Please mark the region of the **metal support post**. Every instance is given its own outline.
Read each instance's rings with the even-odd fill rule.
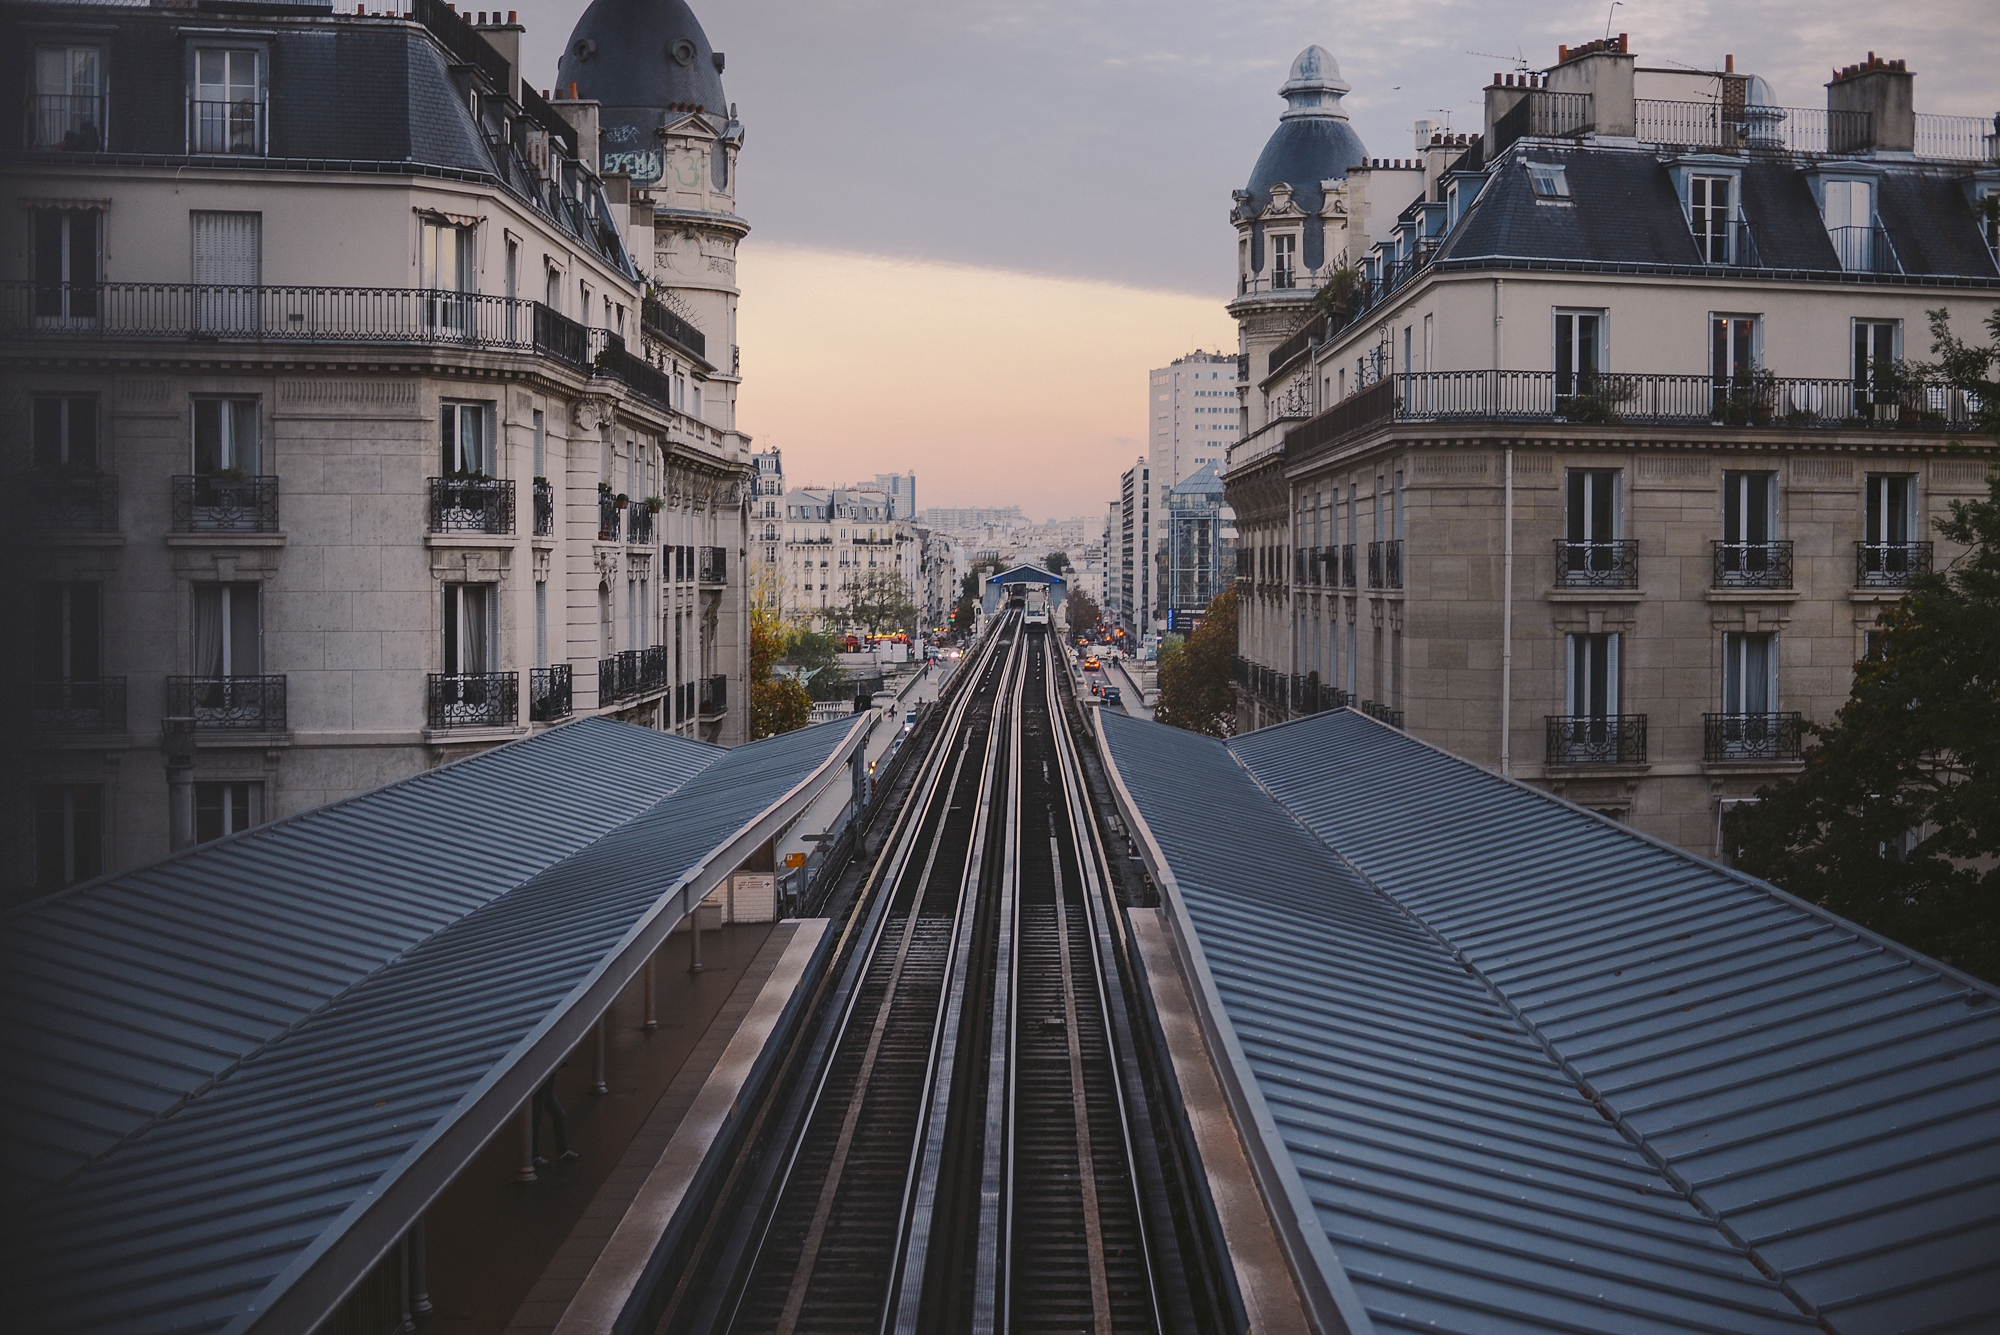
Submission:
[[[606,1020],[601,1016],[594,1029],[594,1073],[590,1093],[594,1095],[603,1095],[608,1093],[606,1056]]]
[[[538,1180],[534,1162],[534,1103],[532,1097],[521,1107],[521,1160],[516,1181],[530,1184]]]
[[[691,961],[688,972],[699,974],[704,971],[701,955],[701,906],[698,901],[689,916],[691,935]]]
[[[398,1255],[400,1274],[400,1299],[401,1313],[396,1335],[414,1335],[415,1325],[411,1310],[411,1262],[409,1237],[407,1232],[399,1242]]]
[[[428,1297],[427,1284],[425,1217],[420,1215],[412,1229],[410,1237],[412,1290],[411,1311],[420,1320],[431,1315],[434,1309]]]
[[[656,981],[655,960],[649,957],[644,970],[644,1018],[642,1029],[648,1032],[655,1031],[658,1026],[656,1011]]]

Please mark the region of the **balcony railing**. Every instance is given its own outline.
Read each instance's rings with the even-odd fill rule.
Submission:
[[[1793,587],[1794,553],[1792,540],[1756,543],[1713,542],[1714,587],[1718,589],[1789,589]]]
[[[1724,425],[1801,428],[1946,430],[1972,428],[1981,409],[1978,397],[1945,382],[1905,381],[1889,387],[1845,377],[1812,378],[1763,376],[1722,380],[1706,375],[1605,374],[1582,378],[1547,372],[1481,370],[1407,373],[1394,376],[1396,395],[1393,416],[1395,421],[1488,421],[1691,426]]]
[[[1856,541],[1856,588],[1886,588],[1906,586],[1915,576],[1931,571],[1933,544],[1928,541],[1907,543],[1877,544]]]
[[[119,488],[117,474],[103,473],[35,472],[15,475],[13,490],[17,505],[16,524],[21,531],[37,533],[116,533],[119,528]]]
[[[1402,540],[1394,539],[1368,543],[1369,588],[1402,589]]]
[[[555,504],[554,490],[551,482],[538,478],[533,484],[533,535],[539,537],[552,536],[554,532]]]
[[[651,544],[654,539],[654,513],[642,504],[635,502],[628,507],[626,522],[627,526],[626,542],[638,544]]]
[[[174,532],[276,532],[279,527],[279,479],[273,475],[237,478],[191,475],[182,475],[171,478],[171,524]]]
[[[631,390],[662,408],[673,408],[673,378],[644,359],[628,351],[621,336],[608,330],[594,329],[588,331],[592,353],[591,362],[596,369],[621,381]]]
[[[1341,549],[1342,571],[1342,587],[1350,589],[1358,588],[1357,552],[1355,543],[1343,544]]]
[[[519,723],[519,677],[516,672],[480,674],[427,673],[426,726],[435,730],[512,727]]]
[[[671,666],[667,646],[655,646],[647,649],[619,651],[611,657],[599,660],[599,707],[634,699],[670,686]]]
[[[1581,542],[1571,542],[1559,539],[1555,543],[1556,586],[1568,588],[1634,588],[1638,587],[1637,540],[1629,539]]]
[[[1635,105],[1635,134],[1641,142],[1687,148],[1718,148],[1726,150],[1758,150],[1799,154],[1857,153],[1870,147],[1872,120],[1870,112],[1754,106],[1726,110],[1718,103],[1639,99]]]
[[[1704,761],[1714,763],[1734,761],[1762,761],[1783,762],[1800,760],[1802,753],[1802,715],[1798,712],[1771,712],[1767,713],[1726,713],[1704,714]]]
[[[719,546],[704,546],[698,548],[699,558],[698,580],[699,584],[720,586],[726,584],[728,576],[727,549]]]
[[[1392,708],[1368,699],[1361,704],[1361,713],[1400,730],[1405,726],[1405,710]]]
[[[432,533],[469,533],[499,535],[513,535],[515,522],[515,493],[513,480],[487,477],[429,478],[428,531]]]
[[[43,151],[98,152],[105,150],[105,97],[101,94],[33,94],[28,98],[30,111],[27,148]]]
[[[621,520],[620,511],[614,495],[607,491],[600,491],[598,497],[599,522],[597,536],[598,541],[614,542],[619,540],[621,529]]]
[[[728,680],[726,675],[713,675],[700,680],[699,714],[705,720],[721,717],[727,710],[727,693]]]
[[[189,103],[188,146],[190,153],[200,155],[263,155],[266,147],[267,108],[261,100],[248,98],[231,100],[192,99]]]
[[[1901,274],[1903,270],[1897,251],[1886,228],[1879,226],[1856,226],[1828,227],[1827,232],[1841,271],[1892,274]]]
[[[705,334],[653,297],[645,297],[641,304],[641,327],[647,333],[657,338],[675,343],[697,356],[705,359],[706,353]]]
[[[77,678],[33,682],[30,687],[28,722],[30,731],[42,733],[116,734],[125,732],[127,725],[126,680],[123,676],[97,678]]]
[[[0,283],[0,332],[38,337],[150,340],[427,344],[530,351],[554,357],[581,368],[588,364],[588,336],[583,326],[540,303],[474,293],[429,289],[138,283],[65,284],[15,280]]]
[[[1547,735],[1546,763],[1551,766],[1602,765],[1642,765],[1647,763],[1647,715],[1587,716],[1545,716]]]
[[[167,716],[193,718],[196,730],[236,730],[264,733],[283,732],[286,728],[287,698],[287,678],[282,675],[250,676],[171,676],[166,679]]]
[[[615,702],[618,698],[618,663],[615,657],[598,660],[598,707],[602,708]]]
[[[547,667],[532,669],[530,675],[530,717],[533,722],[551,723],[570,716],[573,711],[572,690],[572,667],[568,664],[558,664]]]

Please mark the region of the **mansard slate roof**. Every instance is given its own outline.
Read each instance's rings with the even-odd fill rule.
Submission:
[[[1281,121],[1267,142],[1252,171],[1245,191],[1249,198],[1246,206],[1252,215],[1270,204],[1272,185],[1283,182],[1291,187],[1293,203],[1310,216],[1324,207],[1323,180],[1343,179],[1349,169],[1366,161],[1367,153],[1360,138],[1346,119],[1312,118]]]
[[[1,1233],[11,1330],[136,1332],[246,1329],[261,1320],[308,1329],[553,1067],[642,960],[632,958],[681,918],[697,880],[734,870],[714,863],[752,836],[859,737],[846,720],[730,750],[609,720],[586,719],[121,875],[74,888],[7,915],[0,938],[0,982],[8,1012],[0,1132],[7,1153]]]
[[[1223,743],[1105,711],[1099,715],[1115,780],[1224,1044],[1217,1055],[1243,1090],[1245,1127],[1275,1166],[1274,1191],[1350,1330],[1708,1332],[1973,1330],[2000,1324],[2000,991],[1737,874],[1443,753],[1353,711],[1316,715]]]
[[[1444,262],[1519,260],[1627,265],[1698,266],[1701,262],[1671,176],[1671,163],[1652,150],[1518,141],[1495,166],[1476,203],[1447,239],[1439,258]],[[1870,173],[1880,184],[1876,208],[1907,275],[2000,278],[1959,181],[1965,172],[1936,164],[1873,163]],[[1742,173],[1742,206],[1764,269],[1839,273],[1841,268],[1808,181],[1814,166],[1785,159],[1747,157],[1732,160],[1726,169]],[[1562,164],[1571,196],[1563,202],[1537,200],[1524,164]]]

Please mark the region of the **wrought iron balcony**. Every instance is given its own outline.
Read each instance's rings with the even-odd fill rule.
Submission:
[[[726,675],[716,674],[700,680],[699,714],[702,719],[707,720],[721,717],[727,710],[727,693],[728,680]]]
[[[643,544],[651,544],[654,539],[655,518],[653,512],[640,502],[633,502],[628,508],[626,518],[627,529],[625,539],[628,543]]]
[[[426,726],[435,730],[512,727],[519,723],[519,677],[516,672],[480,674],[427,673]]]
[[[93,734],[124,733],[127,726],[126,681],[124,677],[97,677],[31,682],[28,715],[29,731],[40,733]]]
[[[1343,544],[1341,550],[1342,570],[1342,586],[1349,589],[1357,588],[1358,575],[1356,543]]]
[[[30,113],[26,145],[32,150],[94,153],[106,150],[104,95],[87,94],[32,94],[28,99]]]
[[[1638,586],[1637,539],[1573,542],[1558,539],[1555,543],[1556,586],[1567,588],[1634,588]]]
[[[554,532],[555,502],[554,489],[551,483],[544,479],[536,479],[533,484],[534,527],[533,534],[538,537],[552,536]]]
[[[641,327],[648,334],[661,340],[675,343],[697,356],[706,359],[706,342],[704,333],[653,297],[643,298],[641,309]]]
[[[171,478],[171,525],[174,532],[276,532],[279,526],[279,479],[274,476],[225,477],[180,475]]]
[[[265,733],[283,732],[286,727],[287,699],[287,678],[282,675],[250,676],[171,676],[166,679],[167,716],[192,718],[197,731],[232,730]]]
[[[727,549],[719,546],[705,546],[698,548],[699,560],[698,583],[705,585],[721,586],[727,583]]]
[[[1718,541],[1713,543],[1714,587],[1718,589],[1789,589],[1793,587],[1794,565],[1793,543],[1789,540],[1759,543],[1734,543]]]
[[[1546,763],[1551,766],[1602,765],[1642,765],[1647,763],[1647,715],[1587,716],[1545,716],[1547,735]]]
[[[597,540],[601,541],[614,542],[619,540],[622,524],[620,511],[614,494],[607,491],[600,490],[598,497],[599,522]]]
[[[16,475],[13,489],[17,506],[17,525],[21,530],[36,533],[116,533],[119,528],[119,488],[117,474],[104,473],[39,471]]]
[[[1704,714],[1704,762],[1745,761],[1795,761],[1801,759],[1803,731],[1801,712],[1788,712]]]
[[[568,664],[557,664],[546,667],[532,669],[530,679],[530,719],[535,722],[550,723],[570,716],[573,711],[572,692],[572,667]]]
[[[261,155],[265,152],[267,108],[259,98],[213,100],[193,99],[188,103],[188,142],[191,153],[205,155]]]
[[[1368,588],[1400,589],[1402,585],[1401,557],[1402,553],[1402,540],[1371,541],[1368,545]]]
[[[428,531],[432,533],[466,533],[510,535],[515,531],[515,493],[513,480],[480,476],[436,477],[429,479]]]
[[[598,660],[598,707],[602,708],[615,702],[618,697],[618,663],[615,657]]]
[[[1889,588],[1906,586],[1916,575],[1930,573],[1932,562],[1933,543],[1928,541],[1886,544],[1856,543],[1856,588]]]
[[[1401,709],[1393,709],[1371,700],[1365,700],[1361,706],[1361,713],[1399,730],[1404,728],[1405,711]]]

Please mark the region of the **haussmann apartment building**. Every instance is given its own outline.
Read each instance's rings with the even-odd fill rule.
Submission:
[[[3,651],[10,710],[0,791],[0,878],[11,897],[53,889],[365,789],[583,714],[606,714],[726,744],[745,738],[747,593],[742,571],[754,471],[735,427],[734,160],[743,139],[713,68],[663,73],[652,86],[590,90],[624,104],[652,103],[653,142],[610,175],[601,172],[598,99],[541,94],[519,69],[519,24],[422,0],[399,15],[240,0],[226,5],[9,3],[0,12],[7,62],[5,184],[0,186],[0,374],[14,634]]]
[[[1495,76],[1477,136],[1419,121],[1413,157],[1370,158],[1345,122],[1337,66],[1317,47],[1301,55],[1284,90],[1289,109],[1236,206],[1245,437],[1231,450],[1224,481],[1239,526],[1240,728],[1350,703],[1430,741],[1702,853],[1717,853],[1720,812],[1801,765],[1802,725],[1834,717],[1878,620],[1912,577],[1957,555],[1931,528],[1953,501],[1983,494],[1995,455],[1965,394],[1907,370],[1931,354],[1927,311],[1947,307],[1957,335],[1978,343],[2000,295],[1995,119],[1916,113],[1912,71],[1876,56],[1835,72],[1821,106],[1782,106],[1761,77],[1643,67],[1619,37],[1564,51],[1546,72]],[[1346,264],[1359,270],[1352,297],[1332,312],[1314,310],[1314,294]]]

